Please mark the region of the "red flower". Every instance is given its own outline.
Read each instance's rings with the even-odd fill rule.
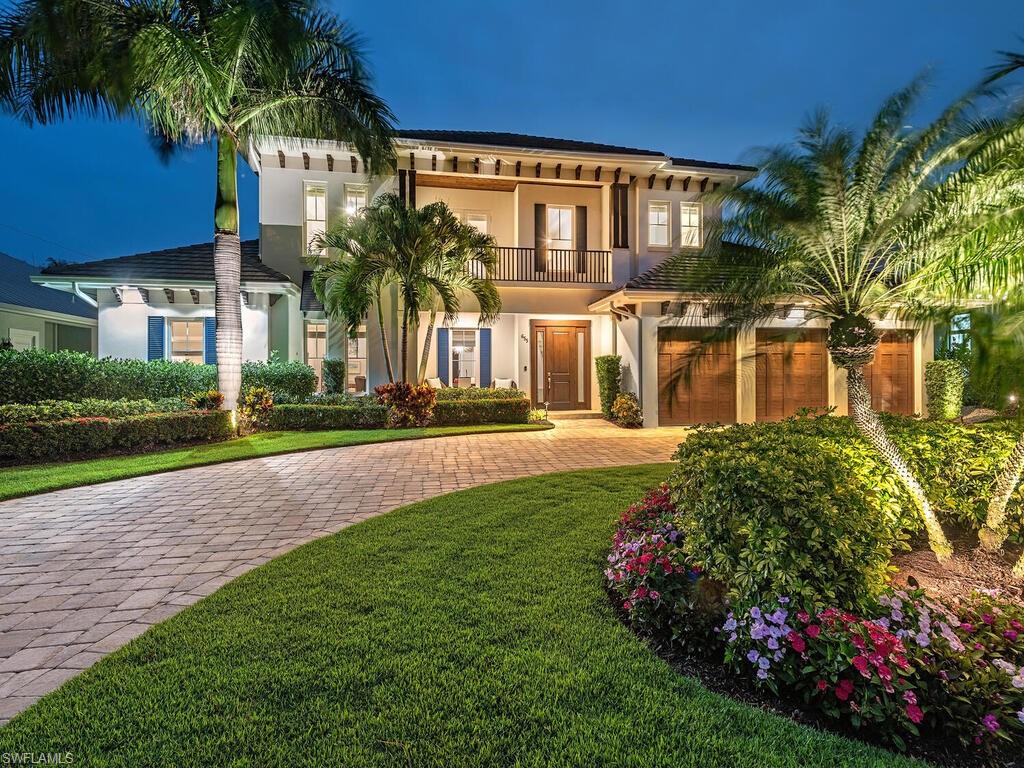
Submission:
[[[877,670],[880,678],[885,681],[890,681],[892,678],[892,673],[890,669],[886,665],[882,664],[877,667]]]
[[[796,616],[801,622],[807,624],[810,620],[810,615],[805,611],[802,610],[797,612]]]
[[[806,650],[806,644],[802,636],[798,632],[792,631],[786,636],[795,652],[802,653]]]
[[[858,634],[854,634],[851,638],[851,642],[857,649],[862,650],[865,648],[865,642],[863,638]]]
[[[840,681],[835,690],[836,697],[842,701],[846,701],[852,693],[854,686],[852,681],[848,679],[844,679]]]
[[[823,691],[827,690],[828,686],[827,682],[823,678],[817,682],[817,688],[819,691]]]
[[[871,674],[868,661],[864,656],[856,656],[853,660],[853,665],[862,676],[866,678],[870,678]]]
[[[918,724],[923,721],[923,712],[917,704],[908,704],[906,708],[906,713],[911,722]]]
[[[820,626],[816,625],[809,625],[806,629],[807,636],[812,639],[816,639],[820,634],[821,630]]]

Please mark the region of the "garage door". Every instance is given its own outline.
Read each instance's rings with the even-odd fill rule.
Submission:
[[[682,328],[659,328],[658,340],[659,424],[663,426],[684,425],[702,423],[734,423],[736,419],[736,352],[734,339],[718,342],[702,351],[700,361],[689,365],[707,330]]]
[[[877,411],[909,415],[914,413],[913,332],[887,332],[883,336],[873,362],[864,369],[866,381],[871,392],[872,408]]]
[[[827,406],[827,352],[823,331],[809,330],[794,332],[781,332],[770,330],[757,330],[756,388],[756,421],[775,421],[794,415],[800,408],[823,408]]]

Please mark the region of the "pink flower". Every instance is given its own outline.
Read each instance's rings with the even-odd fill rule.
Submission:
[[[842,701],[846,701],[852,693],[854,686],[852,681],[848,679],[844,679],[840,681],[835,690],[836,697]]]
[[[906,690],[903,695],[904,701],[908,703],[913,705],[917,704],[917,698],[915,693],[911,690]]]
[[[821,629],[819,625],[809,625],[806,629],[807,636],[812,639],[816,639],[821,634]]]
[[[802,654],[806,648],[806,644],[802,636],[798,633],[792,630],[787,637],[794,651]]]
[[[918,724],[922,722],[923,718],[923,711],[917,704],[909,703],[906,708],[906,713],[911,722]]]
[[[992,625],[995,621],[995,617],[991,614],[986,613],[981,616],[983,622],[988,625]]]
[[[969,634],[973,632],[974,628],[972,624],[968,623],[963,623],[959,626],[965,633]]]
[[[823,679],[817,681],[817,689],[822,692],[827,690],[828,686],[827,682]]]
[[[1004,637],[1011,642],[1015,642],[1017,640],[1018,634],[1015,630],[1011,629],[1006,629],[1003,634]]]
[[[801,622],[807,624],[810,620],[810,615],[805,611],[802,610],[797,612],[796,616]]]
[[[878,666],[877,670],[880,678],[885,681],[890,681],[892,678],[892,672],[886,665],[882,664]]]
[[[862,676],[866,678],[870,678],[871,674],[868,661],[864,656],[858,656],[853,659],[853,665]]]
[[[623,608],[628,611],[632,609],[633,605],[632,602],[627,600],[623,604]]]
[[[1000,729],[999,721],[993,713],[989,713],[982,718],[982,723],[989,732],[994,733]]]

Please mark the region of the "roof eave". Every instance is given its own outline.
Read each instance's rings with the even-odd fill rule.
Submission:
[[[188,280],[117,278],[103,278],[69,275],[49,275],[43,274],[32,276],[32,282],[54,289],[73,292],[76,284],[79,288],[94,289],[102,289],[118,287],[131,287],[152,290],[170,289],[185,290],[192,288],[199,290],[212,290],[216,287],[214,281]],[[240,290],[256,293],[283,293],[289,295],[299,295],[300,291],[299,287],[290,281],[281,281],[243,280],[240,285]]]

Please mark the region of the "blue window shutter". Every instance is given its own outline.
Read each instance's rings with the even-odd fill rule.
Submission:
[[[479,332],[480,340],[480,381],[477,385],[485,388],[490,386],[492,381],[491,372],[491,328],[481,328]]]
[[[160,360],[165,358],[165,319],[161,316],[152,316],[148,318],[148,327],[147,360]]]
[[[204,320],[204,363],[213,365],[217,365],[216,342],[216,321],[215,317],[206,317]]]
[[[437,375],[446,386],[449,384],[449,330],[446,328],[437,328]]]

